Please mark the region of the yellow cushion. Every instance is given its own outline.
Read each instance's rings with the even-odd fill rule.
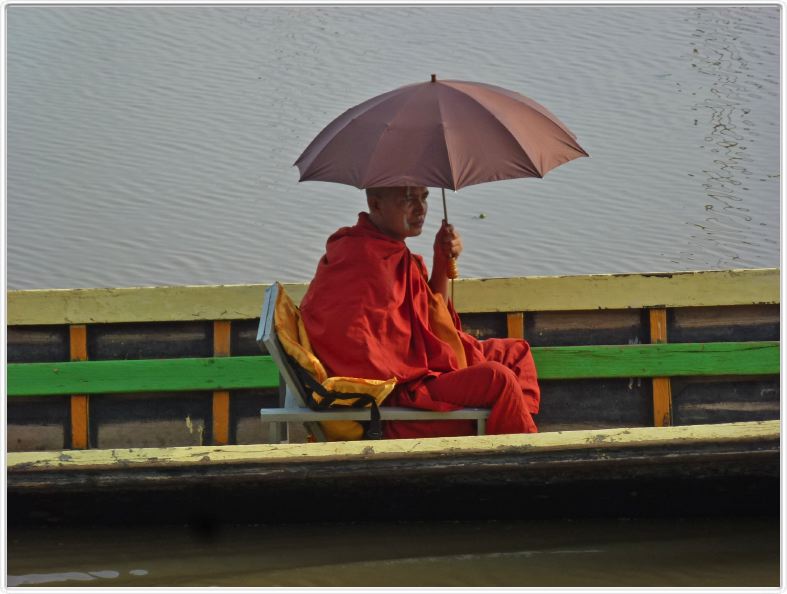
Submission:
[[[279,340],[287,354],[294,358],[297,362],[321,384],[327,377],[326,369],[313,353],[299,312],[291,299],[285,292],[283,287],[279,283],[279,289],[274,314],[274,326]]]
[[[279,290],[274,313],[274,325],[280,342],[285,351],[330,392],[367,394],[373,397],[379,406],[392,391],[396,384],[396,379],[380,380],[338,376],[328,377],[325,368],[313,352],[299,311],[285,291],[282,285],[278,284]],[[329,421],[320,423],[329,441],[358,440],[363,438],[363,426],[355,421]],[[335,399],[331,406],[351,406],[357,398]],[[319,402],[322,398],[319,394],[313,393],[314,400]]]
[[[391,392],[396,384],[396,379],[392,378],[388,380],[375,380],[349,377],[335,376],[327,379],[321,383],[329,392],[348,393],[356,393],[367,394],[373,397],[379,406]],[[336,404],[349,406],[355,403],[358,398],[349,398],[347,399],[338,399],[334,401]],[[319,403],[319,395],[315,393],[315,398]]]

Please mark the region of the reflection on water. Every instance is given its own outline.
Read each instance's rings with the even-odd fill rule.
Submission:
[[[610,586],[777,586],[779,582],[779,525],[775,519],[658,520],[586,520],[542,522],[487,522],[411,523],[287,526],[224,526],[216,533],[207,534],[177,527],[107,529],[21,528],[9,532],[9,585],[70,586],[335,586]]]
[[[744,32],[752,26],[751,14],[737,7],[716,10],[700,7],[694,9],[688,20],[694,27],[688,60],[699,75],[699,89],[703,97],[692,109],[698,112],[695,122],[706,133],[700,146],[709,156],[709,165],[702,169],[702,185],[710,201],[705,206],[704,221],[691,223],[698,231],[691,236],[693,250],[710,248],[719,255],[719,266],[740,260],[740,246],[752,246],[751,227],[767,227],[768,219],[760,212],[753,212],[745,195],[761,184],[770,185],[781,176],[776,169],[763,168],[763,163],[752,157],[752,149],[760,133],[779,126],[776,119],[758,119],[755,114],[763,110],[757,99],[766,90],[778,88],[779,78],[777,69],[763,68],[763,55],[752,47]],[[763,237],[758,239],[778,250],[777,237]],[[693,252],[683,252],[687,260],[694,257]]]

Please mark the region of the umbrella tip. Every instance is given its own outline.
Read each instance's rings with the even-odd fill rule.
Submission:
[[[432,83],[436,82],[436,74],[431,74],[431,81]]]

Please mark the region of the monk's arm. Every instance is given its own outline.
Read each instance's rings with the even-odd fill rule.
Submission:
[[[437,294],[441,294],[445,302],[448,303],[448,279],[447,274],[448,270],[447,263],[440,261],[436,258],[433,263],[432,274],[429,280],[429,285],[433,293]]]
[[[442,295],[445,302],[448,303],[448,277],[449,263],[451,258],[458,258],[463,248],[462,241],[460,235],[454,230],[453,226],[443,221],[443,222],[435,238],[432,273],[429,283],[431,289],[434,293]]]

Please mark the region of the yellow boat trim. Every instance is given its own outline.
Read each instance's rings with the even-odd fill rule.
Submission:
[[[777,304],[780,298],[779,269],[762,269],[636,274],[619,274],[479,279],[457,279],[455,287],[456,306],[459,313],[562,311],[635,308],[764,304]],[[182,286],[35,290],[7,291],[7,325],[29,325],[228,320],[252,319],[259,316],[264,292],[268,285],[250,285]],[[307,284],[284,284],[289,295],[298,304],[306,290]]]
[[[570,311],[604,309],[735,305],[779,303],[780,296],[779,269],[749,269],[740,270],[661,273],[534,277],[455,281],[456,308],[461,312]]]
[[[9,452],[6,457],[8,473],[34,471],[65,471],[82,469],[141,468],[206,465],[321,462],[405,458],[409,459],[443,457],[471,454],[505,453],[532,454],[565,450],[614,449],[637,446],[748,442],[778,439],[780,434],[780,420],[708,425],[607,429],[541,433],[524,435],[502,435],[420,439],[294,444],[274,444],[97,450],[68,450],[48,452]]]

